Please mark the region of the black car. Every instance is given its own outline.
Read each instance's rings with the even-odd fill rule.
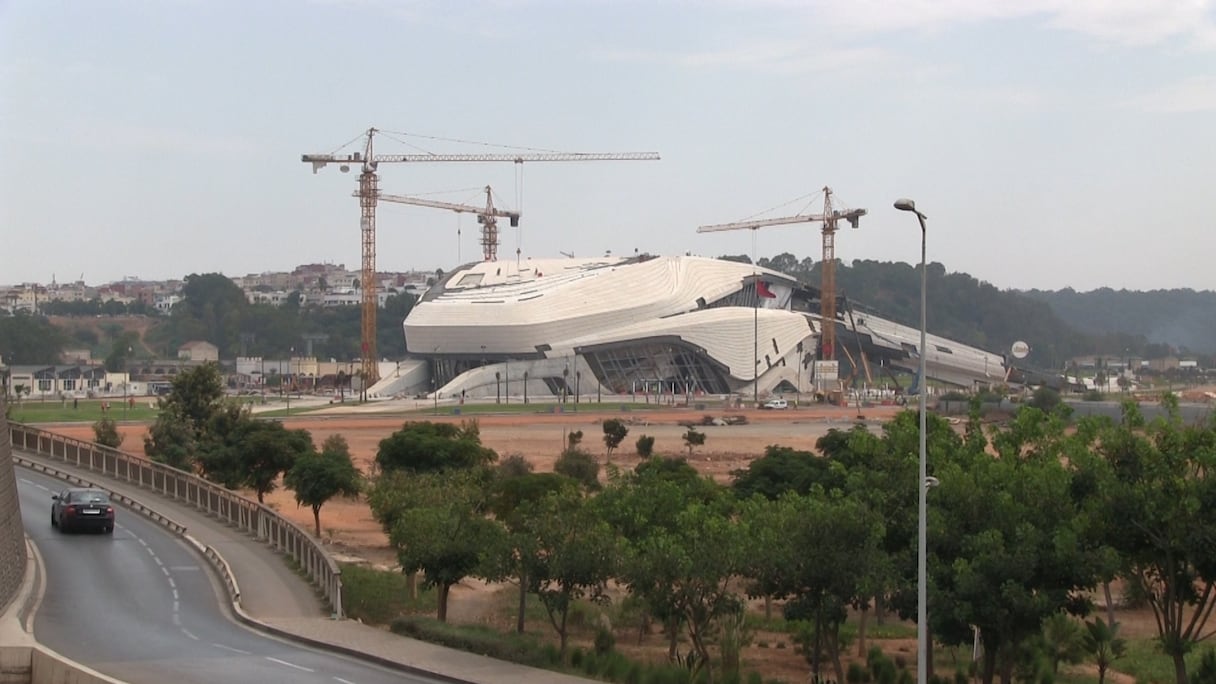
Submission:
[[[109,494],[104,490],[88,488],[68,488],[52,496],[51,525],[62,531],[85,529],[100,530],[108,534],[114,531],[115,511],[110,501]]]

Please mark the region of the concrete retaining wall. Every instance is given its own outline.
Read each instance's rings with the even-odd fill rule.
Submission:
[[[11,434],[4,410],[6,406],[4,397],[0,395],[0,614],[16,595],[25,574],[27,557],[14,468],[11,457]]]

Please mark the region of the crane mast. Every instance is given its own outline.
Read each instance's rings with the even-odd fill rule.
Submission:
[[[373,127],[364,132],[363,151],[344,154],[302,154],[301,161],[311,165],[314,174],[331,163],[339,164],[342,172],[350,171],[350,165],[360,165],[360,174],[356,195],[360,202],[362,255],[361,266],[361,373],[364,400],[367,388],[379,380],[376,343],[376,320],[378,304],[376,281],[376,208],[380,197],[378,167],[380,163],[470,162],[508,162],[518,164],[526,162],[601,161],[626,161],[659,160],[659,155],[653,152],[591,153],[540,152],[534,153],[420,154],[377,154],[374,149],[374,140],[379,130]],[[489,253],[488,239],[483,232],[483,245],[485,253]],[[493,249],[497,248],[497,228],[493,226]]]
[[[854,228],[858,227],[860,217],[866,215],[867,209],[836,210],[832,208],[832,190],[827,186],[823,187],[824,198],[823,213],[798,215],[702,226],[697,229],[698,233],[738,230],[754,230],[765,227],[808,222],[822,222],[822,253],[820,307],[822,325],[820,351],[820,360],[831,360],[835,358],[836,337],[835,332],[836,317],[835,236],[838,221],[844,219]]]
[[[379,200],[410,205],[451,210],[458,213],[476,213],[481,227],[481,243],[483,247],[483,257],[485,261],[496,261],[498,242],[497,218],[504,217],[509,219],[512,227],[517,226],[522,214],[517,211],[501,210],[494,207],[492,189],[487,185],[484,189],[486,196],[486,203],[485,207],[439,201],[422,198],[380,193]]]

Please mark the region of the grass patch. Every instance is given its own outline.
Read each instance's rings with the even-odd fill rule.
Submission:
[[[124,405],[122,398],[118,397],[110,400],[110,409],[107,413],[102,411],[103,400],[78,400],[74,408],[72,400],[24,400],[18,404],[10,403],[10,420],[20,423],[34,424],[43,423],[63,423],[80,422],[95,423],[104,416],[118,422],[129,421],[153,421],[159,413],[159,408],[149,406],[149,402],[156,404],[156,397],[137,397],[133,407]]]
[[[1128,640],[1125,656],[1113,662],[1111,669],[1134,677],[1137,682],[1152,682],[1166,684],[1174,682],[1176,678],[1172,659],[1160,651],[1158,640],[1154,639],[1144,639]],[[1202,643],[1186,656],[1187,673],[1193,675],[1197,669],[1202,655],[1210,646]]]
[[[391,631],[397,634],[498,659],[531,666],[551,669],[560,664],[557,650],[546,646],[533,634],[502,633],[490,627],[446,624],[430,617],[420,616],[407,616],[392,620]]]
[[[420,585],[417,599],[409,599],[407,576],[401,573],[378,570],[355,564],[342,564],[343,607],[347,617],[371,624],[389,624],[400,616],[423,612],[434,612],[437,602],[434,589],[422,589]]]

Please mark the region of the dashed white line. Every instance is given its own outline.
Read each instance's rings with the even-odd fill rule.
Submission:
[[[188,630],[182,627],[181,631],[188,637],[193,640],[199,641],[199,638]]]
[[[334,676],[333,679],[343,684],[356,684],[356,683],[346,679],[340,677]]]
[[[172,588],[176,589],[176,587],[174,579],[170,576],[168,580],[169,586]]]
[[[313,669],[288,662],[277,658],[266,656],[265,659],[272,662],[303,671],[310,672],[316,672]]]
[[[212,646],[225,650],[245,655],[250,655],[251,652],[222,644],[217,643],[213,643]]]

